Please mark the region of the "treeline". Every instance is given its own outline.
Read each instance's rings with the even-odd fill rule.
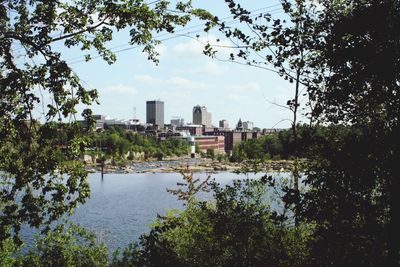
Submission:
[[[296,129],[297,133],[297,138],[296,143],[291,129],[269,134],[256,139],[245,140],[234,147],[230,161],[239,162],[245,160],[260,160],[262,161],[272,159],[278,160],[281,159],[291,159],[295,157],[305,158],[310,157],[310,152],[314,149],[319,140],[326,138],[333,132],[340,136],[347,131],[353,131],[354,129],[350,127],[341,125],[320,126],[310,127],[304,124],[305,125],[297,125]]]
[[[158,142],[155,137],[145,135],[123,130],[123,129],[117,126],[112,126],[101,132],[94,132],[89,136],[91,144],[90,149],[93,154],[118,157],[128,157],[128,159],[133,159],[135,154],[142,152],[144,159],[154,157],[160,159],[167,156],[179,156],[188,154],[190,148],[186,140],[178,138],[171,138]]]

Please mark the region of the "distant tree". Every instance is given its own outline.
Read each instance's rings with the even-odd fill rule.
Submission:
[[[283,153],[282,142],[277,134],[270,134],[259,140],[262,143],[265,153],[267,153],[272,157],[276,156],[277,155],[282,155]]]
[[[155,157],[158,158],[156,159],[160,161],[163,160],[164,155],[162,151],[159,151],[155,153]]]
[[[215,152],[213,148],[208,148],[206,152],[206,155],[207,157],[212,159],[213,161],[215,157]]]
[[[222,162],[227,160],[227,155],[224,153],[218,153],[216,157],[218,162]]]

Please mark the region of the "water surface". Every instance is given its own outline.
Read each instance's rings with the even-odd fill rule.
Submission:
[[[182,175],[175,173],[159,173],[105,174],[102,181],[100,173],[93,173],[88,176],[88,181],[91,187],[91,196],[84,205],[79,206],[70,220],[90,230],[94,231],[101,241],[105,243],[112,252],[119,247],[126,247],[128,244],[138,240],[140,235],[149,231],[151,222],[156,218],[157,214],[165,214],[166,210],[171,209],[182,209],[183,205],[183,201],[178,201],[176,197],[165,190],[168,188],[177,188],[177,182],[183,182]],[[217,174],[195,173],[196,178],[204,179],[209,175],[222,185],[231,183],[233,179],[254,178],[259,178],[264,174],[236,174],[227,172],[215,173]],[[32,231],[26,231],[25,235],[28,246],[32,243],[33,235]],[[203,197],[211,197],[210,194],[208,196],[203,194]]]

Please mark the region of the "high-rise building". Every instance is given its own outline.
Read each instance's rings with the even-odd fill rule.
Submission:
[[[243,130],[248,131],[252,131],[254,127],[254,123],[250,121],[244,121],[243,124]]]
[[[236,130],[242,131],[243,129],[243,124],[241,119],[240,118],[236,126]]]
[[[155,100],[153,101],[146,101],[146,123],[151,123],[151,124],[159,126],[160,128],[164,127],[164,101]]]
[[[212,123],[212,117],[211,112],[208,112],[206,107],[204,106],[196,105],[193,109],[193,124],[204,125],[207,127],[211,127]]]
[[[220,120],[219,123],[219,127],[224,129],[228,129],[229,127],[228,121],[226,120]]]
[[[178,118],[180,117],[176,118],[170,120],[170,124],[173,126],[178,126],[180,127],[184,125],[184,119],[182,118]]]

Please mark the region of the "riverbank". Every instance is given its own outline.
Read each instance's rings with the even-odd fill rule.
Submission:
[[[150,172],[155,173],[177,173],[190,171],[195,172],[221,172],[219,171],[238,172],[242,171],[247,172],[252,172],[256,171],[261,172],[286,172],[291,170],[293,166],[293,161],[289,160],[272,160],[260,163],[256,163],[248,161],[237,163],[239,162],[234,162],[224,161],[220,162],[206,158],[198,158],[194,159],[188,158],[171,158],[160,161],[152,160],[146,161],[128,162],[122,163],[124,164],[113,165],[109,163],[105,164],[104,169],[104,173],[146,173]],[[101,172],[101,166],[92,164],[87,166],[87,170],[90,172]]]

